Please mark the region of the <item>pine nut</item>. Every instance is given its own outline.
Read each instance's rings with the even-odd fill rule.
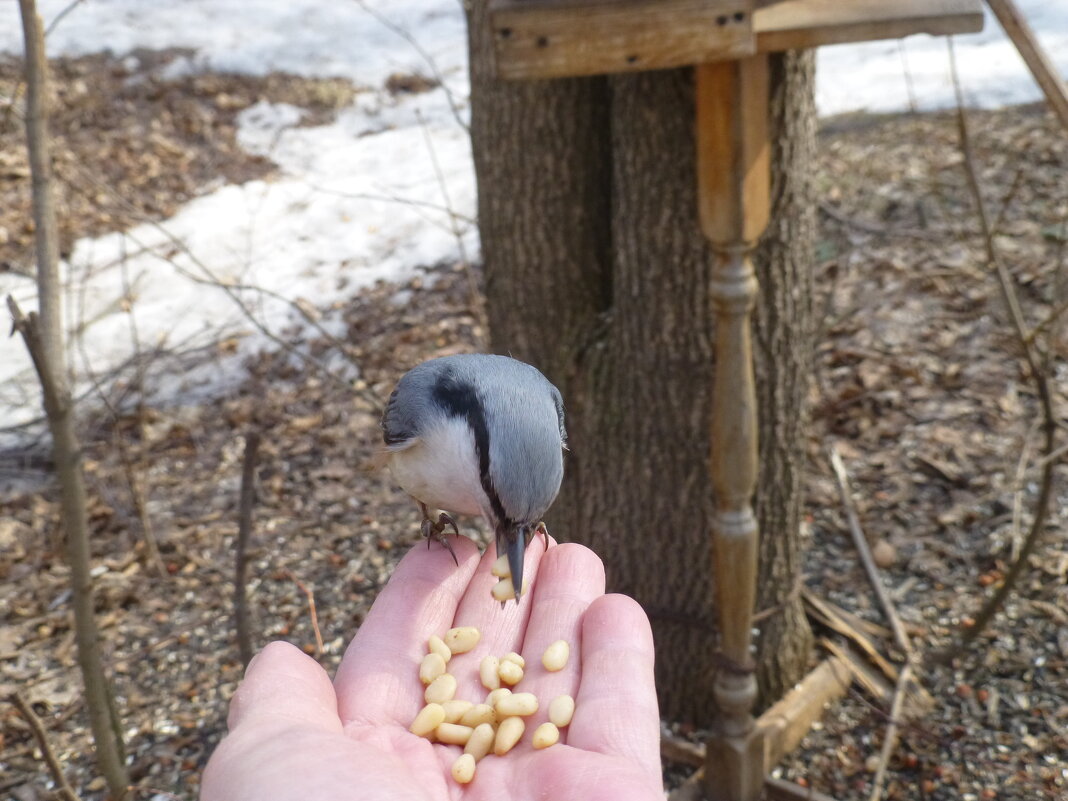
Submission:
[[[420,711],[410,726],[410,731],[418,736],[426,736],[432,733],[445,720],[445,712],[442,706],[436,703],[429,703]]]
[[[525,724],[521,717],[509,717],[502,721],[497,731],[494,743],[494,755],[502,756],[512,749],[522,736],[525,729]]]
[[[522,680],[524,673],[523,668],[510,660],[499,661],[498,671],[497,671],[500,682],[509,685],[514,686]]]
[[[492,575],[499,578],[503,578],[510,577],[511,574],[507,554],[503,554],[495,560],[491,569]]]
[[[560,670],[565,667],[568,661],[570,648],[568,643],[563,640],[558,640],[547,647],[542,657],[543,666],[550,672],[555,672]]]
[[[495,600],[503,602],[515,598],[515,590],[510,577],[500,579],[491,590],[491,594]],[[523,584],[523,593],[526,594],[529,588],[529,581],[525,578]]]
[[[482,660],[479,669],[480,680],[483,686],[488,690],[496,690],[501,686],[498,671],[499,661],[497,657],[490,655],[485,655]]]
[[[473,779],[475,774],[476,766],[474,757],[469,754],[463,754],[454,762],[451,768],[451,774],[454,780],[460,784],[469,784]]]
[[[522,692],[507,695],[500,698],[495,705],[495,710],[499,718],[514,716],[528,716],[534,714],[538,709],[538,699],[533,693]]]
[[[449,629],[444,638],[444,643],[450,650],[453,655],[458,654],[465,653],[471,650],[476,646],[480,639],[480,633],[477,628],[468,626]]]
[[[565,727],[571,722],[575,708],[575,701],[570,695],[564,694],[553,699],[549,706],[548,716],[550,721],[559,728]]]
[[[514,599],[515,597],[515,592],[510,578],[503,578],[496,583],[491,590],[492,597],[496,600],[501,602]]]
[[[472,702],[464,700],[450,700],[441,704],[445,711],[445,722],[454,724],[461,722],[461,718],[467,714],[473,706]]]
[[[452,654],[450,649],[438,635],[431,635],[428,640],[428,652],[438,654],[444,661],[447,664],[451,658]]]
[[[535,749],[543,749],[555,744],[559,741],[560,735],[559,729],[551,722],[545,722],[537,727],[532,737],[532,744]]]
[[[484,724],[496,724],[497,720],[496,712],[490,704],[483,703],[474,705],[462,715],[459,721],[462,725],[468,726],[476,728]]]
[[[493,727],[490,723],[482,723],[475,728],[467,742],[464,750],[466,754],[470,754],[476,762],[480,760],[488,754],[494,744],[496,733]]]
[[[456,745],[466,745],[474,729],[462,725],[446,723],[441,723],[435,730],[437,740],[442,743]]]
[[[454,676],[448,673],[444,673],[433,680],[430,685],[426,687],[424,694],[424,698],[427,703],[432,703],[441,704],[454,698],[457,687],[457,682]]]
[[[434,679],[446,672],[446,667],[445,660],[438,654],[430,653],[425,656],[420,663],[419,672],[420,681],[425,685],[429,685]]]
[[[501,658],[501,661],[510,661],[515,663],[525,670],[526,664],[525,659],[519,654],[515,652],[510,652]]]
[[[495,708],[498,701],[502,698],[511,694],[512,691],[508,688],[503,687],[492,691],[487,695],[485,703]]]

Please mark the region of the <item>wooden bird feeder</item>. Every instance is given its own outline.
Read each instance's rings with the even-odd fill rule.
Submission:
[[[764,793],[773,798],[814,798],[809,790],[764,778],[772,766],[802,738],[830,694],[824,689],[844,680],[829,662],[820,666],[792,693],[755,720],[751,713],[757,690],[750,652],[759,535],[751,503],[757,480],[757,413],[749,318],[758,286],[750,255],[770,216],[767,53],[830,44],[902,37],[917,33],[943,35],[981,31],[984,22],[980,0],[490,0],[496,76],[506,79],[539,79],[662,69],[691,65],[696,68],[697,183],[700,225],[717,255],[711,294],[716,318],[716,375],[712,391],[711,475],[717,513],[713,523],[715,584],[722,665],[713,688],[721,713],[719,729],[707,744],[705,794],[716,801],[754,801]]]

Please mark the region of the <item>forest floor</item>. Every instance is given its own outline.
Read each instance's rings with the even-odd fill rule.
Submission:
[[[1030,524],[1040,474],[1041,412],[985,252],[962,163],[954,113],[825,119],[817,175],[821,208],[816,287],[821,330],[812,389],[805,532],[805,588],[850,612],[887,659],[902,664],[851,541],[827,452],[833,442],[843,455],[867,538],[894,550],[883,577],[919,653],[918,677],[933,701],[925,715],[905,721],[885,779],[885,797],[893,799],[1063,799],[1068,797],[1068,544],[1063,537],[1064,472],[1058,463],[1045,535],[1010,602],[985,633],[948,668],[922,656],[946,647],[1002,577]],[[363,381],[350,387],[287,353],[261,352],[238,392],[198,406],[136,407],[136,377],[124,375],[114,389],[127,411],[113,414],[88,404],[83,418],[98,615],[126,729],[132,776],[143,797],[195,799],[199,771],[224,732],[227,703],[242,674],[231,628],[231,580],[244,433],[261,431],[250,590],[258,644],[280,637],[317,652],[305,589],[314,592],[324,667],[331,672],[399,557],[418,539],[416,508],[367,464],[379,438],[375,407],[405,368],[429,357],[481,348],[484,341],[463,267],[439,263],[403,286],[383,284],[321,313],[342,316],[346,342],[293,332],[303,353],[356,360]],[[71,199],[64,206],[64,242],[131,223],[129,208],[160,220],[208,185],[270,175],[272,164],[246,156],[234,143],[232,113],[267,96],[327,114],[347,100],[345,85],[276,76],[266,79],[201,76],[153,85],[111,81],[123,64],[92,57],[56,65],[88,112],[56,120],[58,173],[66,162],[123,191],[129,207]],[[12,493],[0,501],[0,692],[18,690],[31,700],[74,787],[87,799],[104,798],[103,782],[94,775],[70,621],[68,575],[57,530],[56,492],[42,489]],[[1068,229],[1068,139],[1048,112],[1024,107],[969,114],[982,186],[1030,326],[1044,319],[1062,298]],[[854,685],[778,769],[780,774],[841,800],[867,798],[887,723],[888,699]],[[28,179],[19,143],[21,127],[0,118],[0,269],[26,269]],[[29,801],[50,797],[50,781],[25,723],[7,706],[0,706],[0,797]],[[18,453],[0,454],[0,470],[43,477],[48,458],[32,443]],[[160,544],[165,576],[155,575],[142,546],[146,521]],[[1055,403],[1065,409],[1064,360],[1051,359]],[[96,88],[117,93],[127,109],[118,114],[94,98]],[[681,782],[690,768],[665,765],[669,785]],[[842,648],[843,638],[814,621],[817,635]],[[1055,356],[1064,352],[1058,326],[1048,326]],[[198,356],[208,361],[233,346],[225,341]],[[147,501],[138,512],[133,485]],[[685,720],[674,727],[696,736]]]

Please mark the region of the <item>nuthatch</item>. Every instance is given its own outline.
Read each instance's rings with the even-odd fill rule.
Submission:
[[[397,483],[420,504],[423,514],[421,529],[425,537],[435,536],[455,556],[444,532],[448,524],[458,533],[455,522],[446,512],[483,516],[494,529],[498,554],[504,541],[517,601],[521,594],[525,545],[532,532],[545,529],[540,520],[557,496],[562,480],[566,435],[561,393],[536,368],[511,358],[497,355],[467,354],[436,358],[418,365],[400,379],[389,400],[382,422],[389,467]],[[431,520],[427,507],[444,510],[436,522]]]

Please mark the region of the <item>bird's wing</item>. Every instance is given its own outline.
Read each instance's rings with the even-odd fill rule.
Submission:
[[[556,411],[562,448],[566,450],[568,449],[566,428],[565,423],[565,415],[562,396],[559,390],[554,385],[550,384],[551,393]]]
[[[387,451],[400,451],[411,447],[417,442],[420,433],[404,404],[400,402],[398,394],[402,386],[398,385],[391,394],[382,418],[380,425],[383,431],[383,438]]]

